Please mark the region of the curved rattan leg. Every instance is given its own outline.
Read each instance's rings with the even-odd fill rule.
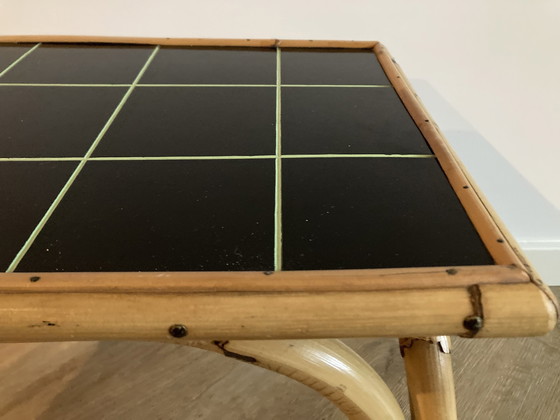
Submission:
[[[384,382],[371,367],[358,355],[343,343],[337,340],[268,340],[266,341],[217,341],[209,342],[187,341],[179,343],[221,353],[227,356],[265,368],[292,378],[314,389],[330,400],[352,420],[380,419],[404,419],[403,414],[395,398]]]
[[[439,336],[438,337],[404,338],[400,340],[401,353],[403,357],[407,375],[412,418],[416,420],[457,420],[455,392],[452,369],[449,337]]]

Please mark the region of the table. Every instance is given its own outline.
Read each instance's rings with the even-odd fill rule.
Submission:
[[[31,36],[0,38],[0,224],[1,233],[0,340],[6,342],[88,340],[152,340],[196,346],[285,374],[320,391],[351,418],[403,418],[398,405],[378,375],[359,357],[335,338],[366,336],[400,337],[415,418],[456,418],[448,336],[495,337],[545,334],[554,327],[559,312],[555,297],[537,275],[458,160],[385,47],[377,42],[327,41],[163,39]]]

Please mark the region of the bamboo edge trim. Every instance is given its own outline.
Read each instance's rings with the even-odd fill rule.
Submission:
[[[0,274],[0,293],[10,293],[14,292],[33,293],[43,292],[48,293],[125,293],[129,292],[158,293],[178,292],[190,293],[269,292],[267,293],[345,291],[349,292],[420,289],[433,289],[455,287],[466,287],[476,284],[509,284],[530,282],[526,272],[518,268],[509,266],[463,266],[461,267],[435,267],[408,269],[336,270],[328,271],[230,272],[144,272],[24,273],[17,272]]]
[[[193,294],[91,293],[86,295],[79,293],[0,293],[0,342],[100,340],[114,339],[131,340],[167,340],[179,343],[182,339],[189,340],[338,338],[367,336],[394,337],[449,335],[466,335],[474,332],[464,321],[473,314],[473,304],[469,290],[463,288],[360,292],[283,293],[279,294],[263,293]],[[477,337],[503,337],[543,335],[550,331],[551,323],[549,310],[543,303],[540,290],[530,283],[504,285],[480,285],[480,305],[484,305],[484,326],[475,331]]]
[[[506,265],[513,264],[525,270],[531,282],[537,286],[547,297],[551,301],[556,315],[556,319],[560,319],[560,306],[555,296],[548,287],[539,277],[534,269],[523,254],[519,246],[491,206],[472,178],[435,123],[396,61],[383,44],[377,43],[373,50],[396,92],[433,150],[445,173],[451,185],[492,256],[498,264]]]
[[[268,39],[207,39],[203,38],[137,37],[103,36],[57,35],[9,35],[7,36],[0,36],[0,43],[29,43],[33,42],[52,43],[101,43],[114,44],[112,43],[154,45],[177,46],[240,47],[272,47],[295,48],[338,48],[361,49],[371,49],[375,47],[378,41],[354,41],[350,40],[346,41],[332,40],[290,40]]]

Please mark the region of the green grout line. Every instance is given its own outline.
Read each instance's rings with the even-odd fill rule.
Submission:
[[[274,255],[274,267],[275,271],[282,271],[282,160],[281,137],[281,51],[280,47],[277,47],[277,59],[276,102],[276,143],[275,166],[275,232]]]
[[[49,161],[79,161],[83,159],[82,157],[37,157],[33,158],[17,157],[13,157],[11,158],[0,158],[0,162],[33,162],[38,161],[36,162]]]
[[[84,157],[84,161],[85,160],[89,159],[92,154],[99,143],[121,110],[132,93],[136,85],[143,75],[159,50],[159,46],[156,46],[150,56],[129,88],[121,100],[100,132],[88,151]]]
[[[156,46],[150,56],[129,88],[94,141],[76,168],[42,218],[13,260],[5,272],[13,272],[27,252],[58,206],[67,192],[74,182],[99,143],[124,105],[134,89],[136,84],[141,78],[158,51],[160,46]]]
[[[130,87],[132,84],[90,84],[68,83],[0,83],[0,87],[10,86],[17,87]],[[136,87],[149,87],[153,88],[166,87],[268,87],[272,88],[277,86],[274,84],[137,84]],[[392,87],[389,85],[307,85],[285,84],[281,87],[304,88],[308,87],[315,88],[385,88]]]
[[[435,155],[429,154],[292,154],[290,155],[283,155],[282,158],[288,158],[292,159],[299,158],[435,158]]]
[[[29,50],[23,54],[10,65],[0,73],[0,78],[2,77],[8,72],[21,61],[30,54],[42,44],[40,42],[33,47]]]
[[[76,84],[54,83],[0,83],[0,87],[5,87],[9,86],[18,87],[130,87],[132,84]]]
[[[282,87],[306,87],[329,88],[386,88],[393,87],[390,85],[314,85],[294,84],[283,84]]]
[[[164,161],[181,160],[245,160],[268,159],[274,159],[276,155],[249,155],[245,156],[239,155],[241,156],[166,156],[132,157],[92,157],[87,160],[92,161],[156,161],[160,160]]]
[[[138,87],[275,87],[275,84],[139,84]]]

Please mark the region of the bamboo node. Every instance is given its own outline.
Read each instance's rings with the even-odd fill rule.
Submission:
[[[484,324],[484,316],[482,302],[482,294],[479,285],[473,285],[467,288],[470,295],[470,298],[473,309],[473,314],[465,318],[463,322],[463,327],[469,331],[461,336],[467,338],[472,338],[483,328]]]

